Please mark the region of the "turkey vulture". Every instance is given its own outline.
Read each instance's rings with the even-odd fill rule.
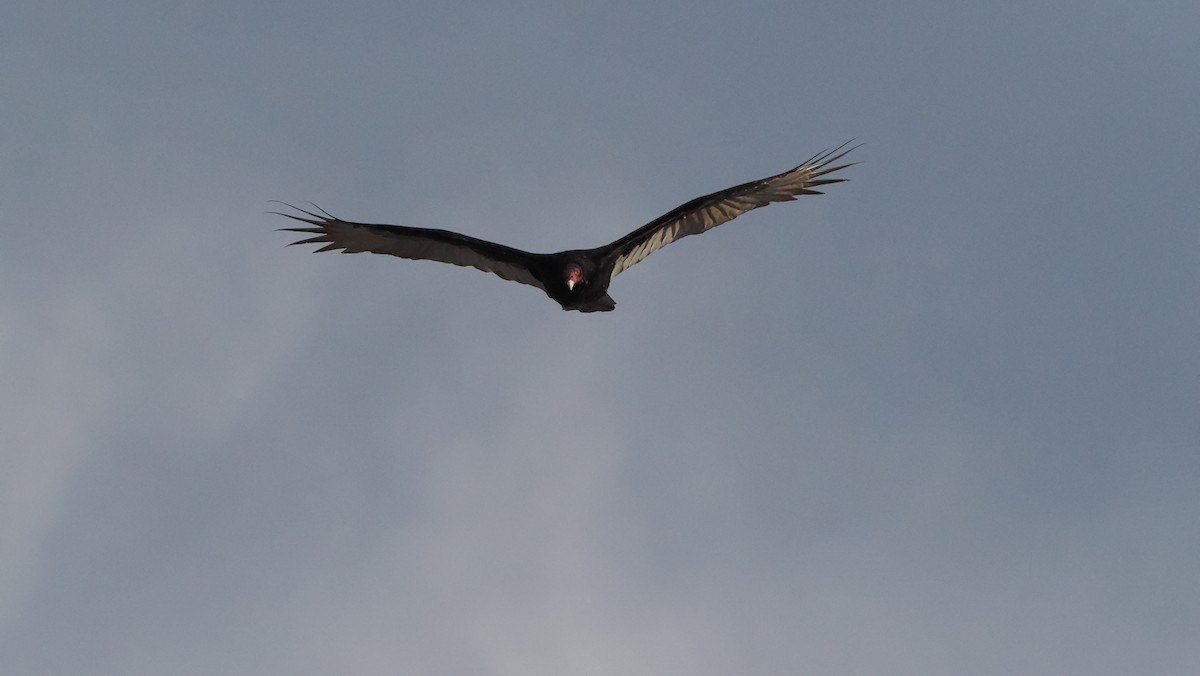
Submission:
[[[851,151],[843,145],[820,153],[793,169],[765,179],[753,181],[692,200],[607,245],[587,250],[573,250],[550,254],[535,254],[446,230],[342,221],[314,205],[319,214],[287,205],[305,216],[272,212],[313,226],[281,229],[316,235],[291,244],[324,244],[316,252],[342,249],[342,253],[368,252],[468,266],[513,281],[539,288],[566,310],[590,312],[615,310],[615,301],[607,294],[610,280],[664,246],[686,236],[701,233],[768,203],[794,200],[796,195],[821,194],[815,187],[847,180],[823,177],[855,163],[830,166]]]

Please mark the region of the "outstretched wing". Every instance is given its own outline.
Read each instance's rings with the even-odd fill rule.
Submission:
[[[695,199],[658,218],[601,249],[615,258],[612,276],[618,275],[661,248],[686,236],[702,233],[752,210],[773,202],[792,201],[799,195],[822,193],[813,187],[846,181],[842,179],[821,178],[831,173],[850,166],[855,163],[830,166],[855,148],[844,149],[847,143],[836,148],[819,153],[804,163],[786,172],[764,179],[747,183]]]
[[[314,206],[322,214],[317,214],[280,202],[308,217],[278,212],[273,213],[309,224],[314,227],[281,228],[281,230],[317,235],[291,244],[325,244],[313,253],[341,249],[343,254],[367,252],[391,255],[407,259],[428,260],[473,268],[494,274],[502,278],[543,289],[542,283],[534,273],[532,263],[535,256],[527,252],[449,231],[392,225],[368,224],[343,221]]]

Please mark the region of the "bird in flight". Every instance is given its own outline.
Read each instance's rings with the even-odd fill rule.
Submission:
[[[319,214],[282,203],[304,215],[270,212],[313,226],[281,229],[315,235],[291,244],[323,244],[316,252],[342,249],[342,253],[372,252],[408,259],[428,260],[470,267],[540,289],[565,309],[583,312],[614,311],[616,302],[607,294],[611,280],[659,249],[686,236],[705,232],[749,211],[774,202],[792,201],[799,195],[822,194],[814,188],[847,180],[826,177],[855,163],[834,165],[853,149],[844,145],[819,153],[791,170],[700,197],[680,206],[607,245],[591,249],[544,254],[531,253],[447,230],[343,221],[314,205]]]

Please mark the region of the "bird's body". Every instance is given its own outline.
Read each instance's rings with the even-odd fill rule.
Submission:
[[[690,201],[613,242],[597,248],[545,254],[530,253],[450,231],[392,225],[345,222],[319,209],[320,214],[298,209],[307,216],[279,214],[314,226],[283,229],[316,235],[293,244],[324,244],[317,251],[340,250],[344,253],[374,252],[410,259],[422,259],[472,267],[512,281],[540,288],[564,309],[590,312],[614,310],[616,304],[607,292],[611,279],[662,247],[685,236],[702,233],[751,210],[773,202],[794,200],[798,194],[822,194],[813,187],[845,181],[822,177],[851,165],[828,166],[850,152],[842,146],[819,154],[792,170],[761,180],[743,184]]]

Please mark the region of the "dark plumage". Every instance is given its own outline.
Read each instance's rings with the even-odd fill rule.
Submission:
[[[271,212],[314,226],[282,229],[316,235],[292,244],[324,244],[317,252],[341,249],[343,253],[369,252],[473,267],[511,281],[538,287],[566,310],[589,312],[614,310],[616,304],[607,292],[611,279],[659,249],[686,236],[701,233],[771,202],[793,201],[798,195],[822,194],[813,188],[846,180],[825,177],[854,163],[830,166],[851,151],[844,145],[818,154],[793,169],[771,177],[729,188],[688,202],[611,243],[594,249],[565,251],[551,254],[535,254],[453,232],[442,230],[343,221],[314,206],[320,214],[292,207],[306,216]]]

